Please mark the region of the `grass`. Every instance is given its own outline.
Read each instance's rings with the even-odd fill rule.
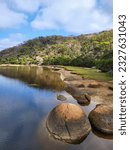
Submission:
[[[112,81],[113,79],[112,75],[111,75],[108,73],[98,72],[98,70],[97,69],[87,68],[79,67],[65,66],[64,68],[67,70],[71,71],[73,73],[81,75],[82,77],[96,80],[101,81]]]

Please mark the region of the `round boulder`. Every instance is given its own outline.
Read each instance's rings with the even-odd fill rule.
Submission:
[[[101,132],[102,133],[108,134],[111,135],[113,134],[113,108],[110,106],[102,104],[98,104],[95,109],[90,112],[89,116],[89,120],[93,129],[94,129]]]
[[[62,103],[54,108],[50,113],[47,119],[46,124],[48,130],[53,137],[59,140],[66,141],[64,142],[71,143],[80,143],[86,138],[89,133],[91,129],[91,126],[87,117],[83,110],[77,105],[68,103]]]

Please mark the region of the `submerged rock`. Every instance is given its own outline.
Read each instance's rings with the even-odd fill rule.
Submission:
[[[63,95],[57,95],[57,99],[61,101],[64,101],[68,99]]]
[[[88,105],[90,103],[91,99],[91,98],[88,93],[84,92],[85,91],[80,90],[77,88],[71,85],[67,85],[65,89],[68,93],[69,93],[76,99],[79,104],[84,105]]]
[[[102,104],[98,104],[100,105],[97,105],[95,109],[90,112],[89,116],[89,120],[91,124],[92,128],[96,129],[96,130],[101,132],[102,133],[108,134],[112,135],[113,133],[113,108],[110,106]]]
[[[48,130],[54,138],[64,141],[68,143],[80,143],[86,138],[89,133],[91,129],[91,127],[88,119],[86,115],[82,109],[77,105],[68,103],[62,103],[54,108],[50,113],[47,119],[46,124]]]

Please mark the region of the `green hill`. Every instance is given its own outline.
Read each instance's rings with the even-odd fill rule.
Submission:
[[[10,48],[4,50],[0,52],[0,64],[36,64],[43,65],[41,64],[48,65],[65,65],[74,66],[91,67],[95,66],[103,71],[108,71],[112,70],[112,66],[113,47],[112,49],[113,41],[113,32],[114,31],[110,30],[109,31],[105,31],[95,34],[91,34],[76,36],[62,37],[64,36],[57,36],[39,37],[25,42],[17,46]]]

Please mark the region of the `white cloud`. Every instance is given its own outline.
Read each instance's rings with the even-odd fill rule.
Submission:
[[[21,29],[22,32],[26,26],[21,26],[25,24],[27,25],[26,27],[32,26],[31,27],[37,30],[41,30],[46,31],[44,30],[59,31],[63,31],[70,34],[79,34],[96,32],[104,30],[110,28],[112,28],[112,0],[33,0],[0,0],[0,30],[11,28]],[[22,41],[26,39],[22,37],[23,35],[18,34],[15,34],[11,35],[6,38],[0,39],[0,50],[8,47],[16,45],[22,42]],[[32,20],[33,19],[32,23],[28,20]],[[16,28],[20,26],[22,28]],[[16,31],[19,32],[21,31]]]
[[[111,28],[112,26],[112,13],[110,13],[110,10],[112,10],[112,0],[104,2],[104,0],[96,1],[98,0],[55,0],[51,3],[48,2],[51,1],[52,0],[48,0],[47,4],[45,0],[44,2],[45,8],[43,7],[38,14],[31,24],[33,28],[44,30],[49,29],[59,30],[63,29],[65,31],[72,33],[83,33],[94,32],[106,29],[107,28]],[[100,7],[97,5],[100,4]]]
[[[3,29],[9,28],[13,28],[19,25],[26,23],[26,18],[25,14],[16,12],[10,9],[7,5],[6,1],[0,0],[0,29],[3,28],[1,29],[5,28]]]
[[[27,23],[27,19],[30,17],[30,14],[34,15],[33,18],[36,13],[36,16],[32,22],[29,22],[33,28],[43,30],[63,30],[67,32],[74,33],[83,33],[94,32],[108,28],[112,28],[112,0],[34,0],[36,1],[28,0],[0,0],[0,8],[1,12],[0,19],[0,29],[3,28],[13,28],[18,26],[24,23]]]
[[[11,1],[13,4],[12,8],[13,7],[15,9],[21,10],[21,11],[25,12],[32,13],[38,10],[38,9],[41,5],[43,2],[43,0],[32,0],[34,1],[30,0],[11,0]]]
[[[13,34],[9,35],[9,37],[1,39],[0,40],[0,50],[6,49],[6,48],[18,45],[19,44],[25,40],[26,38],[23,34],[19,33],[15,33],[17,34]]]

